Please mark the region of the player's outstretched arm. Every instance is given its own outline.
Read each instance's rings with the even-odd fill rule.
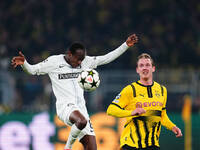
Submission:
[[[118,107],[118,106],[114,104],[110,104],[107,110],[107,114],[111,116],[118,117],[119,118],[128,117],[132,116],[132,111],[128,110],[125,110],[120,107]]]
[[[16,66],[21,66],[26,73],[34,75],[38,69],[38,65],[31,65],[26,61],[25,57],[21,51],[19,51],[19,55],[12,58],[11,63],[11,64],[13,67],[14,68],[18,67]]]
[[[14,68],[15,68],[20,65],[23,65],[25,60],[25,57],[21,51],[19,51],[19,56],[16,56],[12,58],[11,63]]]
[[[33,75],[43,75],[48,73],[52,70],[55,69],[56,65],[53,64],[56,64],[54,60],[56,58],[54,57],[49,57],[45,60],[36,64],[32,65],[28,63],[21,51],[19,52],[19,56],[16,56],[12,58],[11,63],[14,68],[18,67],[16,66],[21,66],[26,73]]]
[[[133,35],[130,35],[127,39],[122,45],[110,52],[104,55],[95,57],[96,58],[96,62],[97,66],[107,64],[111,62],[117,58],[121,55],[130,47],[135,45],[138,41],[138,36],[137,38],[136,34],[131,34]]]
[[[180,129],[176,126],[175,125],[172,129],[172,131],[176,136],[177,137],[182,137],[182,134],[181,129]]]
[[[107,114],[115,117],[119,117],[120,118],[133,116],[140,115],[146,112],[143,108],[137,108],[134,110],[133,111],[129,110],[125,110],[114,104],[110,104],[107,110]]]

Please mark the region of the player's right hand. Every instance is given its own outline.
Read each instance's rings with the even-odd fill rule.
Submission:
[[[25,56],[23,55],[21,51],[19,51],[19,56],[17,56],[13,57],[11,61],[11,65],[15,68],[19,65],[23,65],[25,60]]]
[[[131,35],[127,38],[126,43],[129,47],[133,46],[138,42],[138,38],[136,34],[133,34]]]
[[[146,112],[147,111],[142,108],[137,108],[133,111],[132,111],[131,115],[133,116],[142,114]]]
[[[174,126],[172,129],[172,132],[174,132],[177,138],[178,137],[182,137],[182,134],[181,129],[177,128],[179,127]]]

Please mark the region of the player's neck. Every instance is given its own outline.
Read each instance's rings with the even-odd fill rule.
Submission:
[[[153,80],[151,79],[144,79],[140,78],[141,85],[142,84],[146,86],[151,85],[153,84]]]

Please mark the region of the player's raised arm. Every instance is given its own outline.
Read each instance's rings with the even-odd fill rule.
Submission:
[[[25,57],[21,51],[19,51],[19,56],[16,56],[12,58],[11,63],[14,68],[15,68],[20,65],[23,65],[25,60]]]
[[[124,43],[120,46],[114,50],[105,55],[99,56],[96,57],[96,62],[97,66],[106,64],[111,62],[117,58],[125,52],[128,48],[133,46],[138,42],[138,38],[136,34],[131,34],[133,35],[130,35]]]
[[[47,58],[46,60],[33,65],[29,64],[25,58],[25,57],[20,50],[19,55],[20,56],[16,56],[12,58],[11,63],[14,68],[18,67],[16,66],[21,66],[25,72],[29,73],[27,74],[37,75],[35,74],[40,75],[45,74],[49,72],[53,68],[52,63],[51,61],[47,61]]]

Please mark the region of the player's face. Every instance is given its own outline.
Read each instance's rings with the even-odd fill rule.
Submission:
[[[68,54],[69,58],[69,62],[72,67],[75,68],[79,66],[80,66],[81,63],[85,57],[85,52],[82,50],[77,50],[75,54],[71,54],[71,53]]]
[[[139,59],[136,70],[140,77],[140,79],[145,80],[153,79],[152,78],[153,75],[152,75],[155,70],[155,66],[152,66],[152,63],[150,59],[142,58],[140,59]]]

